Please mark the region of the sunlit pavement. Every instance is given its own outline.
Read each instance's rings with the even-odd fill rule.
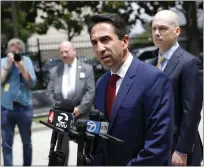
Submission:
[[[48,165],[48,156],[50,145],[49,147],[51,136],[52,130],[51,130],[47,128],[47,130],[42,130],[33,132],[32,134],[33,152],[33,158],[32,165]],[[19,134],[17,133],[15,136],[14,140],[13,153],[13,165],[21,165],[23,164],[22,153],[22,144],[21,139]],[[76,165],[77,161],[77,144],[73,143],[75,142],[70,142],[70,157],[68,163],[70,165]],[[1,165],[3,165],[2,156],[1,157]]]

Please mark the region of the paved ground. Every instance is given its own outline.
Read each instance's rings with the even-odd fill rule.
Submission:
[[[51,136],[51,132],[52,132],[49,128],[45,127],[42,128],[41,124],[34,124],[33,129],[32,137],[33,147],[33,161],[32,165],[47,165],[48,163],[48,159],[49,145]],[[16,133],[14,140],[14,144],[13,148],[14,154],[13,153],[14,159],[14,165],[22,165],[22,146],[20,137],[18,133]],[[70,142],[70,150],[69,165],[76,165],[77,159],[77,144]],[[203,143],[203,120],[202,118],[199,126],[199,130],[201,137]],[[1,165],[3,165],[2,159],[2,155],[1,158]],[[203,114],[202,113],[202,117],[203,119]],[[39,129],[40,127],[40,131]]]
[[[32,136],[33,148],[33,161],[32,165],[48,165],[48,161],[49,145],[52,131],[51,130],[47,128],[45,131],[45,129],[43,130],[33,132]],[[16,165],[22,165],[23,160],[22,157],[22,147],[20,135],[17,133],[15,136],[13,150],[13,164]],[[77,161],[77,144],[70,142],[70,154],[69,165],[76,165]],[[1,157],[1,165],[3,165],[2,156]]]

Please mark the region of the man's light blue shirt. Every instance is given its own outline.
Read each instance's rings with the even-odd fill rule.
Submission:
[[[160,55],[165,58],[165,60],[161,65],[161,70],[163,71],[165,68],[168,62],[173,54],[179,46],[178,42],[176,42],[173,46],[164,53],[162,54],[164,55]],[[157,53],[160,54],[160,53],[161,52]]]
[[[1,84],[1,105],[5,108],[11,110],[13,110],[13,103],[14,101],[19,103],[23,105],[24,106],[31,106],[32,104],[32,94],[30,89],[36,84],[36,77],[34,69],[32,62],[30,58],[26,56],[22,56],[24,67],[29,74],[31,78],[31,81],[26,81],[20,73],[14,63],[13,64],[11,68],[8,72],[8,74],[6,80],[2,83]],[[1,70],[6,67],[7,63],[7,57],[1,59]]]

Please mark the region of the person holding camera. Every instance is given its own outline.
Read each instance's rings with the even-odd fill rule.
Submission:
[[[22,141],[23,145],[23,166],[31,166],[32,160],[32,154],[31,131],[31,127],[33,115],[32,102],[32,98],[31,89],[36,83],[36,77],[34,69],[32,62],[30,58],[22,54],[25,49],[25,45],[22,40],[16,38],[12,38],[8,43],[7,52],[8,52],[7,57],[1,58],[1,88],[2,86],[1,93],[1,124],[2,138],[3,158],[5,166],[13,166],[12,153],[12,149],[14,134],[15,125],[18,126]]]

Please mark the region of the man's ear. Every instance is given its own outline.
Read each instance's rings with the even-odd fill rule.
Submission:
[[[176,27],[175,30],[177,38],[179,36],[181,31],[180,27]]]
[[[129,44],[129,36],[127,35],[125,35],[122,40],[122,45],[124,49],[128,48]]]

